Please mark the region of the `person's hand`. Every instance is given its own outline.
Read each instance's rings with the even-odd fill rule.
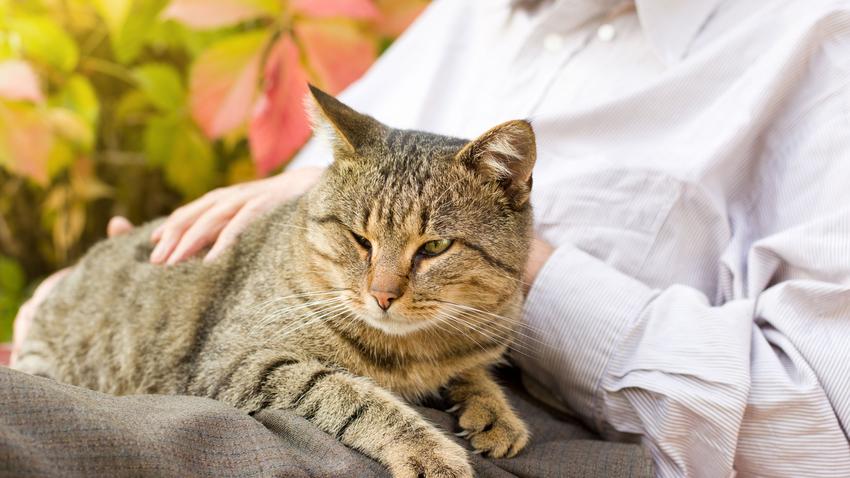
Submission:
[[[307,191],[318,179],[325,169],[318,167],[303,167],[273,177],[214,190],[200,198],[175,210],[152,234],[151,239],[156,245],[150,256],[151,263],[171,265],[186,259],[208,246],[213,245],[203,260],[211,261],[220,255],[252,221],[265,212]]]
[[[10,360],[10,365],[14,364],[21,346],[30,329],[37,309],[55,287],[59,280],[70,272],[72,268],[65,268],[54,273],[41,282],[34,292],[32,297],[23,304],[19,309],[14,320],[13,331],[13,343]],[[107,227],[107,236],[114,237],[126,233],[133,229],[133,225],[125,218],[118,216],[111,219]]]
[[[537,275],[553,252],[554,248],[548,243],[535,234],[532,240],[530,253],[523,280],[525,289],[525,294],[527,295]]]

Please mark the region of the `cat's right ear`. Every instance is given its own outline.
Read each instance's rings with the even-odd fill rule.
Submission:
[[[330,95],[310,84],[309,88],[313,99],[307,98],[307,110],[310,114],[314,132],[318,136],[327,138],[335,149],[339,149],[354,153],[361,152],[379,137],[383,137],[386,127],[372,117],[359,113]]]

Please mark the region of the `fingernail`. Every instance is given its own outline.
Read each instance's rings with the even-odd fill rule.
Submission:
[[[162,260],[163,250],[163,244],[159,243],[154,249],[151,254],[150,258],[150,262],[159,264]]]
[[[214,250],[210,250],[205,256],[203,260],[204,263],[209,263],[214,261],[218,256],[218,252]]]

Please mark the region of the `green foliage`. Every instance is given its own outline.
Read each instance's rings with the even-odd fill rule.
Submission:
[[[298,115],[303,94],[295,88],[285,96],[271,88],[293,74],[336,90],[352,81],[424,6],[426,0],[309,0],[0,0],[0,342],[8,340],[13,315],[35,283],[52,271],[72,263],[94,242],[103,237],[108,218],[119,213],[137,224],[164,214],[213,188],[278,170],[306,138],[305,119]],[[301,49],[285,63],[283,57],[268,59],[283,39]],[[284,135],[264,123],[299,126],[304,135]],[[266,156],[258,159],[253,143],[264,141]],[[261,100],[267,105],[263,117],[252,116]]]

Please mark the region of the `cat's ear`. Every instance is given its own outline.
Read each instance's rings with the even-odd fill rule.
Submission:
[[[529,121],[515,120],[503,123],[489,130],[463,147],[457,155],[458,159],[472,169],[489,178],[498,181],[515,206],[521,206],[527,202],[531,190],[532,180],[532,170],[536,160],[536,148],[535,135]]]
[[[319,136],[326,137],[334,147],[339,148],[352,152],[360,152],[377,138],[383,136],[385,126],[369,116],[359,113],[330,95],[310,84],[309,88],[313,99],[307,98],[307,109],[310,115],[314,131]]]

